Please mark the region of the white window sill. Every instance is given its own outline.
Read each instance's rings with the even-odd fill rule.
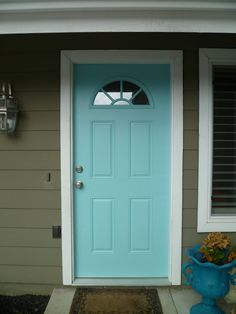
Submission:
[[[202,221],[198,222],[198,226],[197,231],[200,232],[217,232],[215,231],[222,232],[236,232],[236,216],[222,216],[216,215],[218,216],[211,216],[208,220],[204,222]]]

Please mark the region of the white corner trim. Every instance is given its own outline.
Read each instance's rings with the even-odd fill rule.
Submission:
[[[211,1],[197,0],[149,0],[145,1],[141,0],[91,0],[87,1],[83,0],[57,1],[52,0],[36,1],[32,0],[18,1],[8,1],[0,1],[0,34],[22,34],[45,33],[64,33],[68,32],[73,33],[98,32],[175,32],[218,33],[236,33],[236,2],[228,0],[223,1],[217,0]]]
[[[212,88],[212,66],[215,64],[225,65],[236,64],[236,49],[200,49],[199,52],[199,160],[198,191],[198,224],[197,231],[200,232],[223,231],[232,232],[236,232],[236,216],[230,215],[225,216],[221,215],[211,215],[211,209],[212,177],[212,160],[213,138],[213,114],[212,107],[213,109]]]
[[[182,52],[176,52],[175,58],[172,62],[172,125],[171,136],[172,140],[171,161],[171,197],[170,202],[171,206],[170,237],[171,252],[170,265],[171,273],[169,279],[172,285],[181,285],[181,256],[179,255],[182,251],[182,191],[183,161],[183,57]]]
[[[132,10],[142,10],[178,11],[180,10],[187,11],[225,11],[229,11],[236,10],[236,3],[228,0],[227,1],[217,0],[212,1],[200,0],[174,0],[176,1],[170,0],[116,0],[111,1],[101,0],[68,0],[70,1],[54,0],[41,1],[33,0],[29,1],[25,0],[17,1],[12,0],[10,1],[0,1],[0,12],[8,13],[11,12],[42,12],[47,13],[45,12],[78,11],[84,11],[119,10],[123,11]]]
[[[72,107],[73,103],[72,96],[72,86],[73,64],[80,63],[106,63],[110,64],[121,63],[140,63],[144,64],[163,63],[171,63],[172,89],[172,145],[171,150],[172,154],[171,161],[171,176],[170,229],[169,274],[168,279],[172,285],[181,285],[181,279],[182,238],[182,173],[183,167],[182,163],[183,155],[183,101],[182,62],[182,51],[129,51],[99,50],[97,51],[62,51],[61,54],[61,172],[62,218],[62,242],[63,270],[63,284],[69,285],[76,284],[73,272],[73,204],[72,192],[73,190],[72,171],[72,158],[73,154],[72,147]]]
[[[62,253],[63,275],[63,284],[70,285],[73,279],[73,239],[72,235],[73,231],[73,221],[72,198],[73,185],[72,170],[72,155],[73,157],[71,137],[72,139],[72,114],[71,110],[72,98],[72,72],[71,61],[63,53],[61,56],[61,95],[60,118],[60,126],[61,166],[61,202],[62,214],[61,218],[62,230]]]

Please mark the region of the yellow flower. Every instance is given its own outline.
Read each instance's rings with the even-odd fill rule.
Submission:
[[[215,248],[224,249],[230,246],[230,238],[222,233],[220,232],[211,232],[213,233],[209,233],[207,237],[203,242],[203,246],[204,245],[209,248]]]
[[[235,248],[231,246],[230,239],[229,237],[220,232],[213,232],[208,234],[207,238],[203,241],[203,245],[200,248],[200,253],[202,253],[202,260],[206,262],[211,262],[220,265],[236,260],[236,246]]]
[[[232,251],[229,255],[228,258],[228,262],[233,262],[231,261],[236,260],[236,251]]]

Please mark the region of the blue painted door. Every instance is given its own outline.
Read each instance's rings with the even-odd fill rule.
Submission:
[[[170,66],[166,64],[90,64],[84,65],[74,65],[74,101],[73,124],[74,167],[73,174],[74,182],[81,181],[83,185],[74,187],[74,257],[75,277],[123,277],[148,277],[152,278],[168,277],[169,227],[170,199],[170,177],[171,107]],[[78,165],[83,167],[75,171]]]

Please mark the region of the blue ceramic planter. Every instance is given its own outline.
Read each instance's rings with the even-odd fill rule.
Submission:
[[[219,266],[208,262],[204,263],[200,262],[197,258],[199,250],[201,245],[197,245],[187,251],[190,262],[183,264],[182,271],[185,276],[187,280],[187,284],[191,285],[198,293],[202,295],[202,302],[192,307],[190,313],[193,314],[225,314],[215,303],[216,299],[224,297],[227,293],[229,289],[229,285],[230,281],[233,285],[236,285],[236,273],[229,274],[233,267],[236,267],[236,261],[226,264]]]

